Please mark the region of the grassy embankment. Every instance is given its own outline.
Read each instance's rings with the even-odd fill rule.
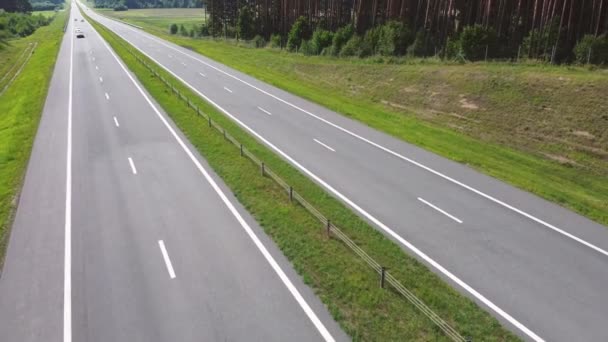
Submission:
[[[272,49],[253,49],[226,42],[170,35],[150,20],[105,12],[143,27],[151,33],[189,48],[250,75],[318,103],[382,131],[464,164],[571,209],[608,226],[608,96],[608,70],[590,70],[580,67],[551,67],[542,65],[497,63],[448,64],[435,60],[401,60],[399,64],[378,63],[376,58],[365,60],[338,59],[326,57],[308,57]]]
[[[19,57],[28,43],[39,42],[34,53],[19,75],[0,98],[0,261],[2,260],[11,215],[16,205],[16,196],[21,185],[45,99],[63,34],[63,29],[68,12],[64,11],[59,13],[49,25],[41,27],[33,34],[25,38],[10,40],[9,45],[5,50],[0,50],[0,64],[1,78]]]
[[[171,92],[127,51],[121,43],[121,39],[90,20],[132,71],[224,181],[278,245],[307,283],[311,286],[346,332],[356,340],[373,340],[384,341],[445,340],[445,336],[424,316],[408,302],[394,291],[380,289],[377,275],[340,242],[326,237],[320,223],[300,206],[291,203],[283,190],[268,178],[260,176],[260,170],[250,161],[239,156],[239,151],[217,132],[210,128],[202,117],[198,116]],[[160,73],[175,84],[177,88],[224,128],[302,195],[329,217],[374,258],[390,269],[394,275],[464,336],[472,336],[474,340],[494,341],[517,340],[506,330],[491,316],[471,301],[459,294],[423,265],[407,255],[396,245],[363,221],[359,217],[249,135],[166,73],[159,69]]]

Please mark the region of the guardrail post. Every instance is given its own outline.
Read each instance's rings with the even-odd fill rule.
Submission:
[[[265,174],[265,165],[263,161],[261,164],[261,175],[264,176]]]
[[[289,200],[292,201],[293,201],[293,189],[290,185],[289,190]]]
[[[212,118],[208,117],[208,124],[210,128],[211,126],[211,119]]]
[[[328,238],[330,238],[330,231],[331,223],[330,219],[327,219],[326,226],[326,233]]]
[[[385,286],[385,278],[386,268],[383,266],[381,266],[381,277],[380,282],[381,288],[384,288]]]
[[[240,144],[240,155],[242,158],[243,154],[243,146],[244,145]]]
[[[226,131],[227,130],[223,129],[223,136],[225,140],[226,138]]]

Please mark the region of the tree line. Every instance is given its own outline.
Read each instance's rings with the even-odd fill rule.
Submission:
[[[423,56],[459,57],[469,59],[492,58],[536,58],[560,62],[567,62],[577,59],[598,60],[608,63],[608,0],[202,0],[207,10],[206,26],[201,30],[215,36],[226,36],[249,39],[258,35],[264,39],[279,40],[281,45],[296,50],[307,49],[317,30],[322,31],[316,36],[331,36],[332,42],[339,33],[339,40],[347,39],[342,48],[351,40],[350,45],[358,55],[377,54],[382,48],[379,44],[398,45],[391,49],[394,56],[408,53]],[[326,53],[340,54],[341,51],[326,51]],[[324,50],[330,47],[326,38]]]
[[[94,0],[95,7],[100,8],[113,8],[117,10],[122,10],[146,8],[198,8],[202,7],[202,0]]]
[[[0,9],[0,42],[6,42],[7,39],[19,37],[24,37],[32,34],[39,27],[48,25],[53,19],[53,17],[46,17],[42,15],[33,15],[29,13],[11,12],[6,12],[2,9]],[[3,43],[0,43],[0,48],[2,47]]]

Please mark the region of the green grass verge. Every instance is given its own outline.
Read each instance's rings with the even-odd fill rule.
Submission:
[[[399,64],[376,63],[375,59],[355,60],[303,56],[271,49],[251,49],[228,42],[181,37],[159,30],[150,22],[123,17],[127,21],[135,23],[151,33],[202,54],[278,87],[313,101],[391,135],[466,165],[573,210],[603,224],[608,225],[608,99],[608,72],[604,70],[592,71],[578,67],[550,67],[541,65],[497,63],[483,63],[460,65],[448,64],[432,60],[401,60]]]
[[[260,176],[260,170],[249,160],[239,156],[239,151],[216,131],[208,127],[206,121],[189,108],[171,92],[122,45],[124,41],[92,20],[89,20],[172,119],[274,241],[293,264],[297,271],[325,304],[333,316],[354,340],[401,341],[447,340],[443,333],[408,302],[394,291],[380,289],[378,276],[340,242],[326,237],[320,223],[300,206],[291,203],[282,189],[270,179]],[[350,210],[250,136],[239,127],[194,94],[167,73],[159,70],[160,74],[173,82],[177,88],[239,141],[276,173],[290,184],[305,198],[318,208],[374,258],[390,269],[393,275],[417,295],[464,336],[472,336],[473,340],[494,341],[518,340],[515,336],[501,326],[496,320],[470,300],[462,296],[424,266],[404,253],[401,248],[363,221]]]
[[[5,247],[12,214],[16,206],[16,196],[21,186],[23,177],[30,154],[34,138],[43,108],[53,70],[63,35],[63,29],[68,13],[64,11],[59,13],[49,25],[37,29],[35,33],[25,38],[9,42],[18,46],[37,41],[38,45],[33,55],[20,74],[0,98],[0,245],[0,259],[3,259]],[[16,54],[21,53],[16,49]]]

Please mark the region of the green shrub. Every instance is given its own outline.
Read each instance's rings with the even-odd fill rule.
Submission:
[[[174,23],[170,25],[170,33],[172,34],[176,34],[178,31],[178,26]]]
[[[270,47],[275,48],[282,48],[282,37],[278,34],[272,34],[270,37]]]
[[[248,6],[243,6],[239,12],[237,23],[237,31],[238,37],[242,39],[249,40],[255,35],[255,31],[254,14]]]
[[[412,56],[421,57],[426,57],[434,55],[436,46],[433,38],[427,31],[422,30],[417,33],[413,42],[407,49],[407,54]]]
[[[179,31],[180,35],[185,36],[189,35],[188,34],[187,30],[186,29],[183,24],[180,24],[179,29]]]
[[[598,37],[591,35],[585,35],[577,44],[574,49],[574,54],[577,62],[584,64],[595,64],[599,65],[608,64],[608,35],[605,34]]]
[[[42,15],[32,15],[28,13],[8,13],[0,10],[0,35],[6,38],[15,37],[13,36],[24,37],[30,35],[35,32],[38,27],[45,26],[49,24],[53,19],[52,17],[46,17]]]
[[[222,22],[219,20],[215,20],[214,21],[213,16],[210,16],[207,21],[206,24],[210,35],[214,37],[222,36],[224,35],[223,26]]]
[[[262,48],[266,46],[266,42],[264,38],[262,36],[258,35],[257,35],[253,38],[253,42],[256,48]]]
[[[114,12],[115,11],[127,11],[128,9],[128,7],[126,5],[122,4],[118,4],[113,7]]]
[[[314,55],[316,55],[316,52],[310,40],[303,40],[299,50],[302,54],[309,56]]]
[[[330,31],[319,28],[317,28],[313,33],[312,37],[310,42],[313,54],[318,55],[326,48],[332,45],[332,42],[334,34]]]
[[[458,39],[450,38],[448,38],[445,48],[444,52],[443,57],[447,59],[464,59],[461,49],[460,42]]]
[[[405,54],[409,45],[413,42],[414,38],[411,32],[404,23],[395,21],[390,21],[382,26],[377,44],[377,52],[382,55],[387,56],[400,56]]]
[[[354,33],[354,29],[353,25],[348,25],[337,30],[333,36],[331,48],[331,55],[337,56],[341,54],[341,51],[344,45],[353,37]]]
[[[287,48],[289,51],[293,51],[301,45],[302,41],[310,38],[310,30],[308,26],[308,22],[306,17],[300,16],[293,25],[288,35]]]
[[[376,27],[372,28],[365,32],[359,52],[358,56],[362,58],[370,56],[376,54],[382,31],[382,27]]]
[[[362,44],[362,40],[360,36],[354,35],[342,46],[340,53],[340,57],[344,57],[359,56],[360,54]]]
[[[552,20],[548,25],[548,28],[541,30],[537,29],[531,30],[527,37],[524,38],[522,45],[522,53],[526,54],[530,57],[548,59],[552,56],[553,48],[558,38],[559,28],[559,18],[557,17]]]
[[[480,25],[471,26],[465,27],[459,37],[460,53],[468,60],[481,60],[485,58],[487,50],[488,57],[492,57],[496,55],[495,53],[497,45],[497,35],[493,28]]]
[[[206,24],[201,24],[199,28],[199,36],[201,36],[205,37],[210,35],[209,28],[210,27]]]

